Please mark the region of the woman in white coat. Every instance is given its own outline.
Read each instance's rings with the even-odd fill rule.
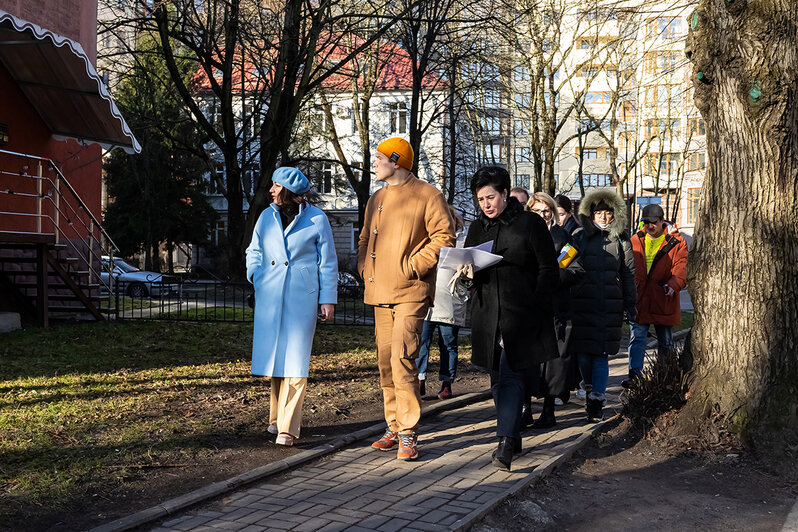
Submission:
[[[270,192],[274,201],[260,216],[255,226],[251,242],[246,251],[247,277],[255,288],[255,302],[252,374],[271,377],[271,395],[269,432],[277,435],[276,444],[291,445],[300,433],[301,411],[306,389],[312,343],[320,304],[322,321],[332,318],[337,300],[337,259],[330,225],[325,213],[309,204],[303,196],[310,188],[308,180],[299,169],[291,167],[281,167],[274,172]]]

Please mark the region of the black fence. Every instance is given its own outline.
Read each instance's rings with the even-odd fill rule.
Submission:
[[[154,283],[149,281],[130,283],[119,282],[113,293],[102,301],[102,309],[111,319],[126,320],[138,319],[172,321],[218,322],[252,322],[254,317],[254,287],[249,283],[242,283],[174,277],[164,278],[162,282],[159,276]],[[364,303],[362,297],[348,291],[339,294],[334,317],[329,323],[340,325],[374,325],[373,308]]]

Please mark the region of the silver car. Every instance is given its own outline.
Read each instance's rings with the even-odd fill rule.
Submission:
[[[176,279],[160,273],[141,270],[129,264],[120,258],[114,257],[113,262],[113,274],[118,291],[135,298],[156,297],[177,295],[179,287]],[[111,268],[111,258],[104,255],[101,259],[101,278],[103,290],[107,290],[109,285],[109,272]]]

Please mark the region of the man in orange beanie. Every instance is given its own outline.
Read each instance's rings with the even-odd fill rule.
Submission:
[[[405,139],[389,138],[378,145],[374,166],[376,180],[388,184],[371,195],[366,207],[364,223],[358,242],[358,270],[365,283],[364,302],[374,306],[376,344],[381,387],[383,391],[385,417],[388,427],[382,438],[372,444],[373,448],[386,451],[398,445],[397,458],[407,460],[417,459],[417,426],[420,418],[421,402],[417,381],[418,371],[415,360],[418,354],[423,323],[434,294],[436,270],[440,248],[455,245],[454,224],[442,193],[434,186],[418,179],[411,173],[414,157],[413,149]]]

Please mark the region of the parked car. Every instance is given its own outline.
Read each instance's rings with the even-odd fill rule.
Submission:
[[[339,271],[338,276],[338,293],[344,297],[353,297],[355,298],[363,296],[364,288],[363,282],[355,275],[349,272],[343,271]]]
[[[179,294],[179,284],[175,278],[159,273],[139,269],[119,258],[113,257],[113,274],[119,293],[123,293],[135,298],[158,297]],[[109,286],[109,272],[111,268],[111,258],[104,255],[101,259],[101,278],[103,289]]]

